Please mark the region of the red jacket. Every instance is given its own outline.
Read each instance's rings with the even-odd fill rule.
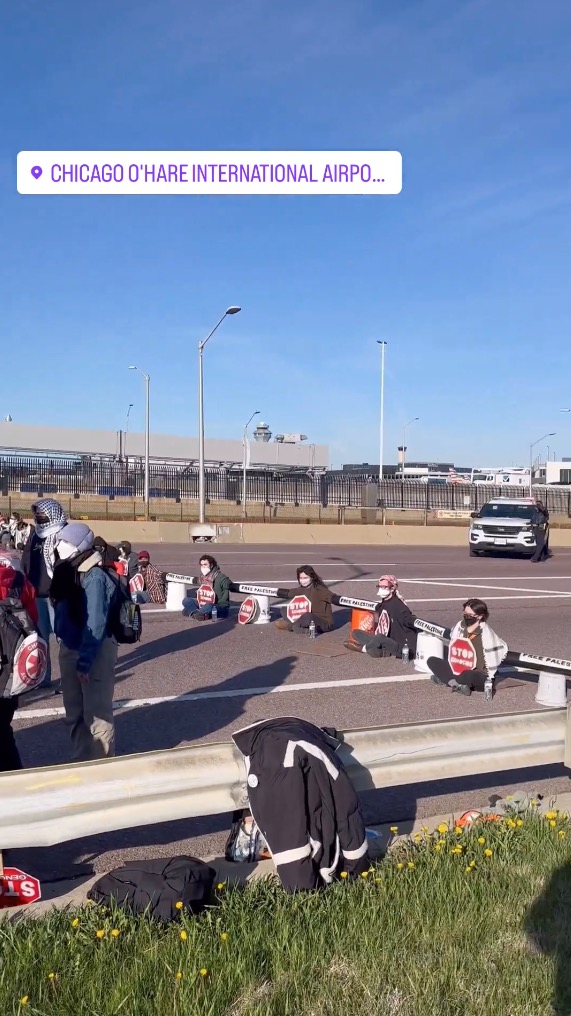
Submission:
[[[21,573],[10,567],[0,565],[0,601],[13,597],[18,597],[36,627],[38,623],[38,614],[34,588],[27,578]]]

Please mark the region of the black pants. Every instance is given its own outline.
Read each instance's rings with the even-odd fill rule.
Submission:
[[[532,529],[536,544],[536,548],[534,553],[530,560],[533,562],[538,562],[547,559],[549,555],[548,554],[545,530],[541,527],[533,527]]]
[[[351,636],[352,640],[362,646],[366,646],[366,653],[374,658],[382,658],[401,655],[401,648],[395,640],[387,636],[377,635],[373,635],[357,628],[351,632]]]
[[[14,736],[11,724],[18,705],[18,701],[17,696],[9,699],[0,699],[0,772],[5,772],[18,770],[23,768],[21,760]]]
[[[454,675],[447,660],[436,658],[429,658],[427,664],[430,670],[438,679],[446,684],[453,679],[460,685],[466,685],[476,691],[483,691],[487,677],[485,673],[478,670],[465,671],[459,676]]]
[[[288,621],[287,614],[287,607],[282,607],[281,611],[283,619],[289,622],[290,631],[298,634],[305,633],[313,621],[315,625],[316,633],[320,635],[332,629],[324,624],[323,619],[318,618],[314,613],[308,612],[302,615],[294,623]]]

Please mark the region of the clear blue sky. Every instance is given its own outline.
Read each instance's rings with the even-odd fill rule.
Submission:
[[[280,5],[251,0],[191,4],[186,0],[123,0],[118,5],[28,1],[4,5],[0,20],[0,86],[3,99],[0,140],[0,315],[4,376],[0,415],[35,424],[121,428],[131,401],[133,430],[143,426],[143,382],[126,368],[133,361],[152,374],[153,431],[196,435],[196,346],[230,302],[244,310],[224,325],[206,351],[206,434],[236,438],[255,408],[275,431],[299,431],[330,445],[332,462],[378,461],[379,354],[375,339],[387,339],[385,461],[395,461],[403,422],[421,417],[408,434],[409,456],[479,464],[526,463],[529,442],[554,429],[551,450],[571,456],[571,417],[557,411],[571,405],[571,105],[571,6],[567,0],[386,0],[296,0]],[[404,191],[395,197],[27,197],[16,194],[16,153],[35,149],[224,149],[398,149],[403,153]]]

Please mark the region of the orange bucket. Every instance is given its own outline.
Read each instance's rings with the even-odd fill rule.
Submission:
[[[353,608],[351,616],[351,629],[364,631],[373,635],[375,628],[375,622],[374,613],[370,611],[358,608]]]

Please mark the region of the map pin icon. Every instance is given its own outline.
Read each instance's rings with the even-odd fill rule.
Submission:
[[[36,180],[40,178],[42,174],[42,169],[40,166],[36,166],[31,169],[31,173],[32,175]]]

